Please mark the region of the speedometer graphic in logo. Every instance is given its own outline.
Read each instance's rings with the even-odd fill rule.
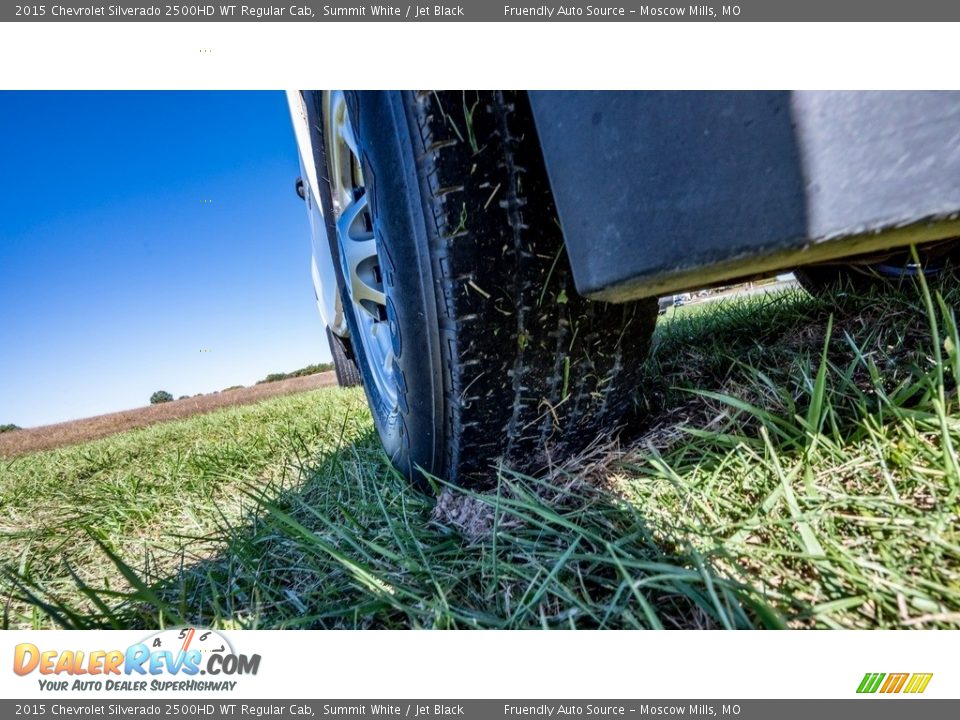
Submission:
[[[173,628],[154,633],[132,648],[125,662],[137,673],[155,675],[166,673],[174,675],[255,675],[259,667],[260,654],[248,655],[237,653],[228,639],[220,632],[199,627],[189,626]]]
[[[207,657],[216,653],[226,653],[233,654],[233,648],[228,639],[216,631],[193,627],[182,627],[161,631],[149,637],[143,641],[152,651],[165,650],[171,652],[175,655],[193,650],[201,653],[202,657]]]

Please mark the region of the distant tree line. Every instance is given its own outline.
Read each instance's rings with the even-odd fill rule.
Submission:
[[[333,370],[333,363],[320,363],[307,366],[288,373],[271,373],[256,384],[275,382],[292,378],[302,377]],[[160,404],[173,401],[174,397],[169,391],[159,390],[150,395],[150,404]],[[0,432],[19,429],[16,425],[5,425],[0,427]],[[234,385],[223,390],[223,392],[243,388],[243,385]],[[177,399],[185,399],[189,396],[183,395]]]
[[[259,384],[284,380],[297,377],[302,377],[332,370],[333,366],[332,363],[321,363],[319,364],[309,365],[303,368],[287,373],[272,373],[268,375],[262,380],[258,381]]]

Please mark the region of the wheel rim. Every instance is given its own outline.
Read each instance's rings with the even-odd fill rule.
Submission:
[[[883,277],[894,280],[901,280],[916,277],[921,274],[928,278],[938,275],[944,269],[942,264],[919,265],[913,262],[904,265],[880,263],[870,267],[873,271]]]
[[[935,278],[955,262],[956,251],[960,243],[960,238],[950,238],[945,240],[927,244],[917,248],[920,263],[915,262],[910,251],[896,251],[868,256],[849,262],[848,266],[852,271],[871,278],[881,278],[892,281],[901,281],[917,277],[922,274],[925,278]]]
[[[391,407],[397,405],[397,387],[395,353],[382,277],[380,260],[375,239],[373,219],[364,181],[356,136],[343,93],[337,91],[325,94],[324,129],[331,195],[338,252],[357,337],[350,337],[356,346],[358,340],[369,371],[366,375],[373,383],[382,400]]]

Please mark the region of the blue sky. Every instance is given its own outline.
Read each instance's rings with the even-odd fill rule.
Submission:
[[[282,92],[0,92],[0,422],[29,427],[145,405],[154,390],[165,389],[177,397],[253,383],[271,372],[288,371],[330,358],[310,283],[308,225],[303,204],[293,190],[299,170],[294,136]]]

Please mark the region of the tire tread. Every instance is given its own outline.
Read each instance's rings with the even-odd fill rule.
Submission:
[[[443,367],[447,434],[443,474],[465,484],[483,484],[491,479],[490,467],[501,461],[518,471],[533,472],[583,447],[599,435],[615,430],[629,409],[657,314],[656,299],[617,305],[590,302],[576,294],[526,95],[506,92],[431,92],[408,95],[407,103],[425,212],[441,332],[445,335]]]
[[[358,367],[352,358],[347,355],[346,348],[343,340],[333,334],[328,326],[326,332],[338,385],[342,387],[350,387],[362,385],[362,380]]]

